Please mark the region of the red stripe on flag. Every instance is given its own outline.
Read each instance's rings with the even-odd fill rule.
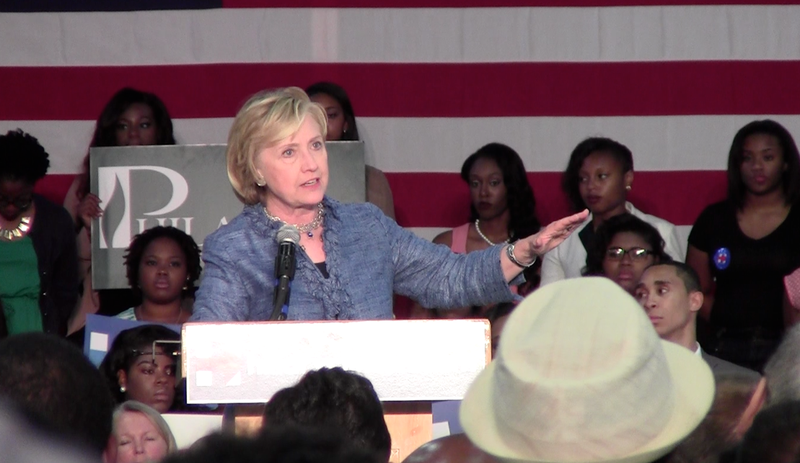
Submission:
[[[630,200],[642,211],[665,219],[677,225],[692,225],[703,209],[708,205],[725,198],[727,180],[725,171],[663,171],[659,172],[636,172]],[[466,185],[457,173],[386,173],[393,193],[398,224],[408,227],[453,227],[465,223],[469,216],[469,193]],[[536,210],[540,221],[545,224],[567,215],[570,211],[568,203],[561,191],[561,173],[552,172],[528,173],[537,203]]]
[[[785,97],[797,93],[800,80],[800,61],[705,61],[697,62],[557,63],[407,64],[226,64],[120,67],[0,67],[0,120],[94,120],[112,94],[123,86],[131,86],[156,93],[164,99],[173,118],[231,117],[250,94],[265,88],[293,85],[305,86],[320,79],[341,83],[349,92],[359,116],[386,117],[619,116],[779,114],[800,114],[800,98]]]
[[[727,181],[725,171],[665,171],[661,172],[637,172],[630,199],[637,207],[645,212],[665,219],[677,225],[691,225],[705,206],[724,198]],[[398,223],[406,227],[454,227],[467,221],[469,214],[469,191],[458,173],[386,173],[386,175],[392,189]],[[568,204],[560,188],[561,173],[551,172],[528,173],[537,202],[537,215],[542,223],[548,223],[570,213]],[[36,185],[36,191],[57,203],[61,204],[75,176],[71,174],[47,176]]]
[[[799,4],[796,0],[674,0],[670,1],[662,0],[223,0],[223,8],[381,8],[466,8],[489,7],[608,7],[631,6],[668,6],[701,5],[789,5]]]

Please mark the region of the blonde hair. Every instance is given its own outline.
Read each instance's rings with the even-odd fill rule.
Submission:
[[[143,403],[132,400],[121,403],[114,411],[112,421],[112,434],[117,437],[118,425],[119,421],[125,412],[129,412],[140,413],[146,416],[158,430],[161,435],[168,444],[167,455],[175,453],[178,449],[176,441],[167,423],[158,411]]]
[[[303,90],[297,87],[289,87],[273,90],[260,92],[252,96],[242,107],[236,115],[229,133],[226,155],[229,180],[238,198],[248,206],[259,202],[261,187],[257,186],[257,175],[254,163],[255,157],[260,150],[272,146],[296,133],[307,116],[311,116],[320,126],[323,138],[327,132],[327,115],[321,106],[311,101]]]

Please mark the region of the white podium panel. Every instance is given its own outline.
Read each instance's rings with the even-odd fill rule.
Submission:
[[[188,323],[183,325],[183,370],[187,380],[187,402],[195,404],[210,403],[265,403],[279,390],[295,384],[307,371],[324,367],[339,367],[360,373],[372,381],[381,401],[416,401],[461,400],[474,379],[490,360],[490,329],[488,320],[383,320],[377,321],[255,322],[233,323]]]

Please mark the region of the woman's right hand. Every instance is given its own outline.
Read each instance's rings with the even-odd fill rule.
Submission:
[[[88,193],[79,203],[77,213],[81,225],[87,228],[87,230],[91,229],[91,224],[92,220],[101,217],[103,212],[100,206],[100,198],[92,193]]]

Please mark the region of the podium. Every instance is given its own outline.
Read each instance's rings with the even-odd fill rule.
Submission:
[[[187,382],[187,402],[191,404],[265,404],[278,390],[294,385],[307,371],[327,367],[339,367],[361,374],[371,381],[384,407],[384,414],[392,439],[391,462],[400,462],[419,446],[431,440],[432,424],[431,402],[447,400],[461,400],[472,382],[490,360],[491,351],[489,322],[485,320],[381,320],[366,321],[187,323],[182,328],[183,372]],[[236,416],[237,432],[260,427],[262,407],[250,407],[250,416]]]

